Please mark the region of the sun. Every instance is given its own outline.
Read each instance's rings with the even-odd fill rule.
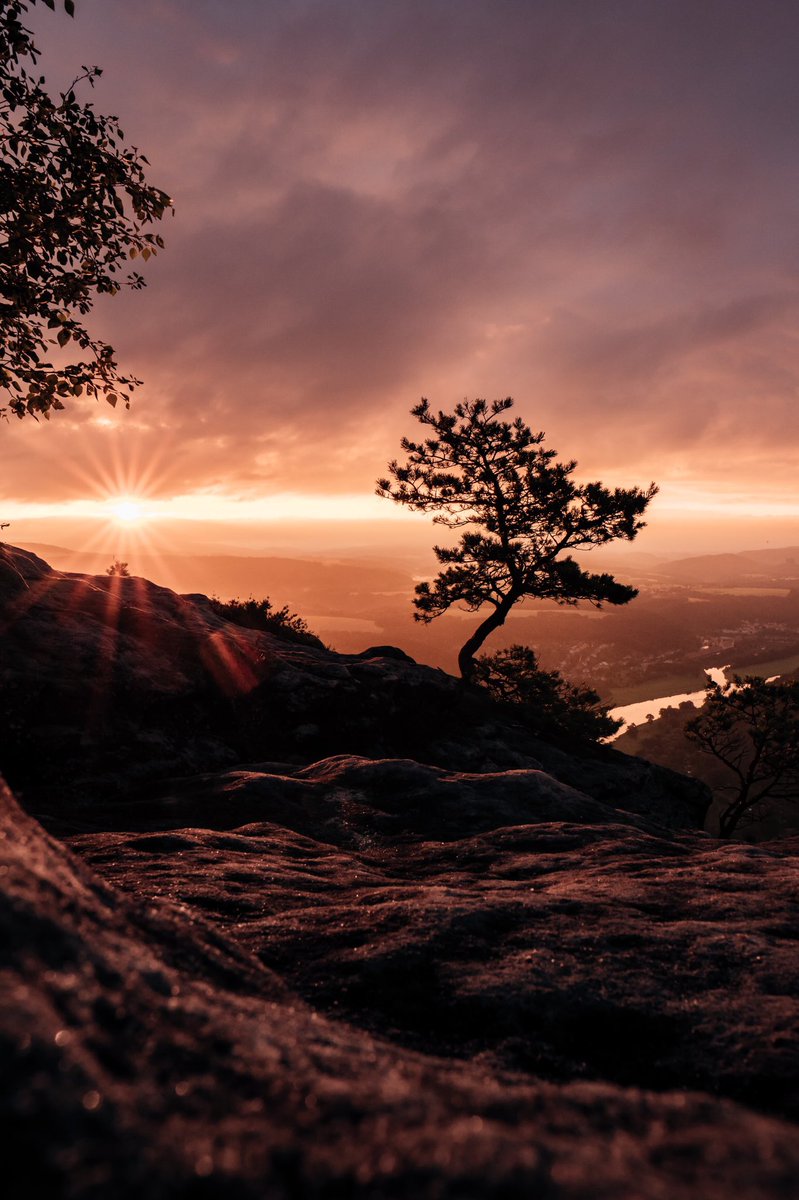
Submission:
[[[114,499],[109,505],[113,518],[117,524],[128,526],[140,525],[146,516],[143,504],[136,499],[125,497]]]

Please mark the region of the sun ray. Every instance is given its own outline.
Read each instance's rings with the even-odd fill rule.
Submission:
[[[112,500],[108,506],[115,522],[123,526],[136,526],[148,518],[143,503],[132,497],[125,496]]]

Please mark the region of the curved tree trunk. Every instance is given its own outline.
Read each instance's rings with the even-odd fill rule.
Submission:
[[[719,818],[719,838],[727,838],[731,836],[744,816],[753,806],[758,801],[749,799],[749,787],[743,789],[741,794],[722,811]]]
[[[505,598],[499,606],[482,622],[460,650],[458,656],[458,664],[462,679],[468,683],[472,681],[475,673],[475,655],[491,632],[503,625],[507,616],[517,599],[517,595],[512,595]]]
[[[735,804],[731,804],[727,809],[723,810],[719,817],[719,838],[725,839],[731,836],[741,819],[747,808],[739,808]]]

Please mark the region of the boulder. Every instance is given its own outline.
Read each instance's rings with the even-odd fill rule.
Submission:
[[[136,794],[149,782],[228,768],[243,761],[281,761],[300,766],[339,754],[379,759],[408,758],[450,770],[487,773],[540,768],[588,796],[645,816],[671,828],[701,827],[709,797],[702,785],[601,746],[590,750],[549,746],[534,737],[508,712],[459,680],[380,646],[363,655],[343,655],[233,625],[216,615],[204,599],[179,595],[139,578],[58,573],[31,553],[0,545],[0,726],[3,730],[0,768],[26,803],[37,812],[62,812],[82,800]]]
[[[84,1200],[333,1199],[550,1200],[780,1200],[794,1197],[799,1179],[799,974],[796,959],[799,842],[753,847],[719,843],[699,831],[706,795],[691,781],[601,746],[589,752],[542,742],[480,692],[383,646],[349,657],[228,624],[203,597],[182,597],[141,579],[56,573],[37,557],[0,545],[0,762],[23,793],[25,812],[0,780],[0,1111],[4,1196]]]
[[[526,1200],[531,1194],[577,1200],[656,1200],[678,1194],[690,1200],[764,1200],[795,1195],[799,1154],[794,1125],[759,1103],[749,1106],[700,1091],[701,1073],[678,1081],[614,1082],[596,1072],[627,1044],[624,1063],[676,1055],[675,1044],[648,1047],[656,1022],[633,1021],[632,986],[612,977],[600,954],[583,958],[610,1016],[582,1027],[575,1020],[575,937],[592,935],[573,905],[602,903],[611,876],[627,863],[614,954],[631,964],[635,935],[645,934],[644,906],[668,867],[677,879],[686,868],[685,852],[649,846],[651,878],[636,879],[629,845],[602,862],[585,834],[609,838],[606,826],[497,831],[466,843],[385,845],[357,854],[267,824],[232,833],[93,834],[74,840],[81,857],[53,841],[0,789],[0,930],[4,947],[0,1009],[0,1048],[4,1194],[13,1200],[36,1195],[84,1200],[100,1198],[317,1197]],[[766,1055],[759,1025],[732,1036],[724,1018],[701,999],[692,1018],[698,1041],[715,1050],[722,1080],[748,1032],[751,1045],[738,1074]],[[752,1000],[769,1003],[769,968],[758,966],[762,930],[736,947]],[[714,913],[684,913],[683,921],[703,921],[712,964],[724,989],[726,918],[722,903]],[[572,914],[572,940],[558,946],[535,897],[538,889],[551,913]],[[546,1059],[552,1035],[541,1013],[567,1003],[557,1062]],[[658,983],[646,952],[636,959],[640,1003],[649,1005]],[[566,853],[596,867],[582,882],[558,876],[557,863]],[[788,1036],[788,1025],[771,1020],[772,1038]]]

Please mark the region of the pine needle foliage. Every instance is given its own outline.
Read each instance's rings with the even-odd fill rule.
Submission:
[[[442,570],[433,581],[416,585],[414,619],[428,623],[457,603],[473,613],[487,605],[492,611],[459,651],[459,667],[465,680],[474,677],[474,656],[491,632],[503,624],[513,606],[525,597],[547,598],[570,606],[584,599],[597,606],[627,604],[638,592],[607,574],[585,571],[568,552],[604,545],[616,539],[631,541],[644,526],[642,516],[658,488],[609,489],[599,482],[579,483],[573,477],[576,461],[557,462],[556,451],[544,448],[544,433],[534,433],[519,416],[508,422],[503,416],[514,404],[511,398],[488,402],[485,398],[462,402],[450,413],[432,411],[426,398],[410,411],[431,434],[420,442],[402,438],[406,461],[389,463],[390,478],[377,480],[377,493],[413,510],[434,514],[434,522],[462,532],[456,546],[433,547]]]
[[[480,655],[476,661],[475,681],[485,688],[495,700],[515,707],[522,722],[536,735],[565,743],[571,748],[595,744],[613,735],[623,722],[610,716],[598,693],[589,687],[570,683],[557,671],[545,671],[540,668],[535,651],[529,646],[516,644],[490,655]]]

